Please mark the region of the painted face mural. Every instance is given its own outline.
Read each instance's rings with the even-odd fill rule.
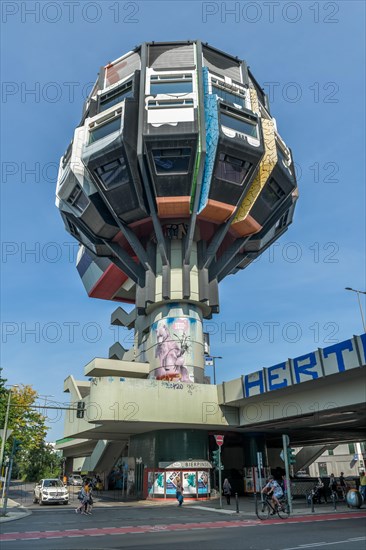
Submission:
[[[164,380],[180,382],[190,382],[191,378],[187,364],[191,349],[190,320],[186,318],[176,318],[174,319],[163,320],[156,323],[155,333],[156,337],[155,357],[158,359],[159,367],[153,371],[152,375],[158,380]]]

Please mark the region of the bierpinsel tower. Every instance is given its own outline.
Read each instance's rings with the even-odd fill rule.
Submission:
[[[150,379],[203,383],[203,321],[219,311],[219,281],[245,268],[287,230],[292,220],[298,194],[292,153],[279,134],[265,94],[245,62],[199,41],[165,43],[145,43],[101,68],[96,82],[84,105],[82,118],[60,163],[56,201],[67,230],[80,244],[76,267],[90,297],[135,305],[129,314],[120,306],[112,316],[112,323],[134,329],[135,339],[133,349],[127,352],[119,344],[112,347],[110,357],[148,363]],[[237,285],[244,284],[239,276]]]

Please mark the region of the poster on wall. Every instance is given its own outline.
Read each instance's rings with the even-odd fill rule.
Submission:
[[[194,471],[185,471],[187,472],[183,472],[183,493],[186,495],[195,495],[195,497],[197,493],[196,488],[196,472]]]
[[[154,495],[164,495],[164,472],[153,472],[153,484],[152,491]]]
[[[153,324],[151,332],[152,344],[155,349],[155,360],[156,368],[151,371],[149,377],[159,380],[164,380],[172,382],[194,382],[194,375],[193,370],[194,360],[193,345],[197,340],[197,323],[195,319],[184,317],[173,317],[163,319]]]
[[[148,495],[151,496],[153,495],[154,479],[154,472],[150,471],[148,473],[147,481],[147,485]]]
[[[166,474],[166,494],[169,495],[173,495],[175,496],[177,488],[177,486],[181,479],[181,472],[177,471],[167,471]]]
[[[210,482],[208,473],[204,471],[199,471],[197,472],[198,482],[198,495],[206,495],[206,494],[210,493]]]

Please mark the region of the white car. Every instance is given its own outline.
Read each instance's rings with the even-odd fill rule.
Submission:
[[[60,479],[41,479],[37,484],[34,489],[34,497],[33,502],[42,505],[46,503],[55,502],[61,503],[65,505],[69,503],[69,494],[68,490]]]
[[[83,478],[78,474],[71,474],[68,479],[68,483],[69,485],[78,486],[82,486],[83,484]]]

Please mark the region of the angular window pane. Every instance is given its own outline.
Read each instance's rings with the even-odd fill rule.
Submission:
[[[125,99],[133,96],[132,85],[123,89],[124,90],[117,91],[113,94],[111,93],[105,96],[101,96],[100,103],[99,111],[102,112],[111,107],[119,103]]]
[[[246,106],[245,105],[245,101],[243,96],[237,95],[229,91],[223,89],[219,87],[213,85],[212,88],[212,92],[213,94],[217,94],[222,100],[228,103],[240,105],[242,107]]]
[[[221,112],[221,124],[236,131],[237,132],[241,133],[257,138],[257,125],[249,122],[242,118],[231,116]]]
[[[120,158],[96,169],[97,174],[100,179],[103,183],[106,188],[109,189],[116,186],[124,184],[129,182],[129,174],[126,163],[124,158]]]
[[[187,94],[193,92],[193,88],[192,81],[186,80],[181,81],[169,82],[159,81],[155,82],[151,82],[150,87],[150,95],[165,94],[176,94],[180,93]]]
[[[81,212],[85,210],[89,203],[89,199],[88,198],[84,193],[79,185],[76,185],[67,199],[66,202],[74,207]]]
[[[159,175],[163,175],[175,173],[187,173],[189,168],[191,153],[191,148],[183,148],[181,149],[172,149],[154,150],[152,151],[155,167],[156,173]]]
[[[182,99],[178,100],[178,99],[174,100],[168,99],[170,100],[158,99],[160,100],[148,101],[148,109],[174,108],[184,108],[189,107],[189,108],[193,107],[194,103],[193,104],[193,99]]]
[[[110,134],[120,129],[121,121],[121,117],[119,116],[114,118],[110,121],[106,123],[96,127],[95,129],[92,129],[90,133],[89,144],[93,143],[100,139],[101,139]]]
[[[285,196],[285,192],[283,190],[276,182],[272,177],[269,182],[265,185],[261,193],[261,196],[270,207],[274,206]]]
[[[248,171],[250,167],[249,163],[240,159],[227,155],[220,153],[218,162],[216,167],[215,176],[220,179],[238,185],[242,184]]]

